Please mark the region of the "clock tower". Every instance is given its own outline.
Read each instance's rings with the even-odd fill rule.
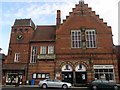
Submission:
[[[32,37],[35,30],[35,25],[31,19],[16,19],[13,26],[12,27],[11,35],[10,39],[10,43],[8,52],[8,56],[7,58],[12,60],[7,60],[7,62],[11,62],[11,63],[15,62],[15,55],[16,53],[20,53],[20,58],[19,63],[27,63],[28,61],[29,56],[28,58],[29,50],[29,42]]]

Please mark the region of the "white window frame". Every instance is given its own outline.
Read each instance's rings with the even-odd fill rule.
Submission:
[[[31,52],[30,63],[36,63],[37,50],[37,47],[36,46],[32,46],[31,48]],[[34,49],[36,50],[33,50]]]
[[[46,54],[46,51],[47,47],[45,46],[41,46],[40,49],[40,54]]]
[[[71,30],[71,47],[74,48],[82,48],[82,35],[81,37],[82,33],[81,35],[81,30]],[[75,33],[77,33],[77,36],[75,36]],[[78,32],[79,34],[80,32],[80,38],[79,36]],[[74,33],[74,34],[73,35],[73,33]],[[75,38],[76,37],[78,38]]]
[[[86,41],[86,48],[96,48],[97,47],[96,40],[96,31],[94,30],[87,30],[85,31]],[[94,33],[95,34],[92,33],[93,31]],[[90,35],[90,33],[91,33],[91,34]]]
[[[48,46],[48,54],[54,54],[54,46]]]
[[[109,75],[108,79],[109,77],[109,81],[115,81],[114,66],[112,65],[95,65],[93,66],[94,70],[94,77],[95,79],[95,74],[98,74],[100,78],[100,74],[104,74],[102,75],[108,74]],[[113,75],[113,79],[110,79],[110,74]],[[109,72],[110,69],[114,70],[112,71],[114,72]],[[108,72],[104,72],[105,69],[109,71]],[[99,71],[99,70],[103,70],[103,72],[99,72]],[[98,70],[98,71],[97,73],[96,71],[95,73],[95,69]],[[100,79],[99,77],[98,79]]]
[[[37,74],[35,72],[32,76],[33,79],[36,79],[37,78]]]
[[[20,53],[15,53],[14,62],[19,62],[20,60]]]

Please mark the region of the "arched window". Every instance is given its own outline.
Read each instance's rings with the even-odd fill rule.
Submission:
[[[70,66],[72,65],[67,64],[62,67],[62,71],[73,71],[72,67]]]
[[[84,65],[80,64],[76,66],[75,71],[79,71],[77,72],[82,71],[86,71],[86,67]]]

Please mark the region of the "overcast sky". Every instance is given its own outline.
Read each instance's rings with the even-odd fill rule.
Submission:
[[[11,26],[13,26],[15,19],[18,19],[31,18],[36,25],[48,25],[55,24],[56,16],[56,11],[61,9],[62,19],[65,19],[66,16],[69,15],[69,14],[75,6],[75,4],[78,4],[79,0],[17,0],[17,3],[16,0],[11,0],[11,3],[10,0],[1,0],[0,5],[0,24],[2,27],[0,26],[0,48],[4,49],[1,52],[6,54],[7,55],[9,43],[10,38]],[[99,14],[100,18],[103,18],[104,22],[107,22],[108,26],[110,26],[112,27],[112,31],[114,36],[113,37],[113,41],[115,45],[118,45],[118,3],[120,0],[84,0],[85,3],[89,5],[88,6],[92,8],[93,11],[96,11],[96,14]]]

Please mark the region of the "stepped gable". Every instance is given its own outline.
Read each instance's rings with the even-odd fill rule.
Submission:
[[[35,31],[31,40],[29,41],[33,42],[44,41],[55,41],[55,32],[56,26],[52,25],[50,26],[37,26],[36,30]]]
[[[87,4],[85,4],[84,1],[79,1],[79,4],[77,4],[76,3],[75,8],[72,8],[72,12],[69,12],[69,16],[66,16],[66,19],[63,20],[63,24],[62,22],[59,29],[61,28],[62,31],[62,28],[66,27],[66,23],[67,25],[69,21],[70,23],[70,21],[73,22],[76,20],[73,18],[77,18],[79,19],[76,19],[78,23],[79,20],[79,22],[83,20],[85,21],[80,23],[81,25],[89,28],[93,27],[93,25],[91,24],[87,26],[86,23],[87,21],[87,23],[91,23],[91,21],[95,23],[97,22],[99,25],[100,26],[105,27],[103,28],[107,28],[106,29],[111,31],[111,26],[107,26],[107,23],[102,21],[104,20],[98,16],[100,15],[96,15],[95,11],[92,11],[92,8],[87,6],[89,5]],[[60,32],[59,31],[58,29],[56,33]]]

